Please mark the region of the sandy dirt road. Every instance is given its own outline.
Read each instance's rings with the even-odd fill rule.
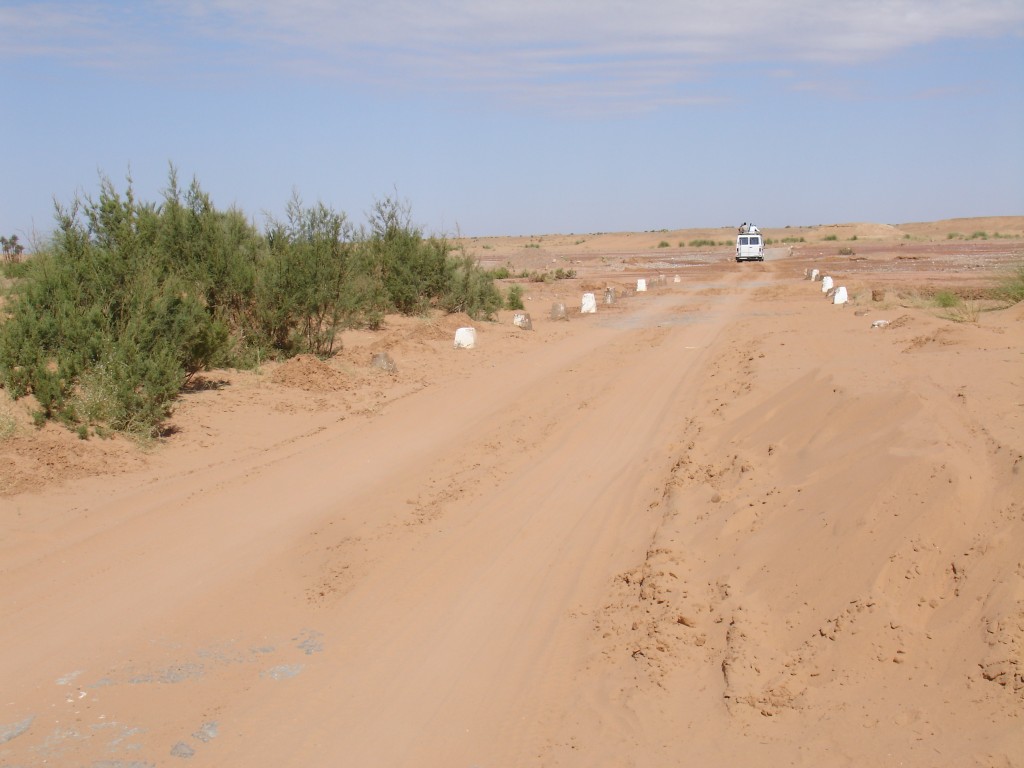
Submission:
[[[0,766],[209,766],[828,765],[1019,765],[1024,758],[1024,721],[1019,688],[1024,578],[1020,563],[1022,431],[1009,377],[1020,362],[1021,323],[1013,317],[966,330],[916,315],[870,337],[866,319],[828,305],[779,258],[727,269],[629,299],[630,305],[558,326],[506,354],[461,353],[459,373],[359,416],[323,420],[316,429],[251,450],[7,498],[0,576]],[[935,373],[952,351],[961,356],[955,372]]]
[[[175,745],[215,720],[219,735],[203,745],[202,761],[217,764],[458,764],[523,762],[549,712],[533,703],[558,700],[572,684],[573,659],[589,626],[571,615],[595,603],[613,575],[644,555],[657,518],[649,510],[709,347],[742,306],[740,285],[696,320],[691,299],[675,293],[657,296],[634,315],[594,322],[586,335],[566,337],[530,356],[482,369],[442,390],[421,394],[364,423],[342,422],[310,439],[249,461],[152,482],[83,503],[73,539],[47,541],[4,574],[4,689],[34,695],[19,703],[27,717],[54,718],[52,729],[76,733],[32,746],[38,756],[87,762],[109,757],[107,735],[138,728],[139,758],[162,763]],[[174,685],[194,689],[181,702]]]

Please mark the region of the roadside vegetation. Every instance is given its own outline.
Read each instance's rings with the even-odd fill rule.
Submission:
[[[1015,304],[1024,300],[1024,261],[1014,266],[1006,277],[1002,280],[998,290],[1001,298],[1011,304]]]
[[[138,201],[130,182],[123,193],[103,178],[97,198],[84,197],[56,210],[56,230],[50,241],[22,263],[7,262],[4,274],[15,279],[3,301],[0,328],[0,382],[13,398],[35,396],[37,426],[54,419],[85,436],[117,431],[143,436],[157,435],[177,396],[199,372],[215,366],[252,367],[260,360],[311,353],[325,358],[339,349],[338,333],[346,328],[379,327],[387,313],[420,314],[435,309],[489,319],[506,302],[490,275],[445,238],[427,237],[412,224],[409,206],[389,197],[375,203],[365,224],[357,227],[345,215],[319,203],[308,207],[294,195],[282,221],[271,221],[261,233],[239,209],[218,210],[196,181],[183,190],[172,168],[161,203]]]
[[[488,276],[495,280],[516,279],[528,280],[532,282],[550,282],[554,280],[561,280],[574,279],[577,272],[573,269],[557,268],[553,271],[521,270],[517,272],[509,266],[502,266],[487,271]],[[511,306],[506,298],[506,306],[511,309],[522,308]]]

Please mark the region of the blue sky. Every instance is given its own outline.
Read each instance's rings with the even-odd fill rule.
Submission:
[[[0,0],[0,88],[6,108],[0,127],[0,234],[44,234],[53,226],[53,202],[96,193],[101,172],[122,189],[130,172],[138,197],[158,202],[172,162],[185,182],[195,176],[219,207],[239,206],[262,228],[266,215],[280,216],[294,190],[307,202],[322,201],[361,223],[375,199],[396,194],[411,205],[414,220],[431,234],[512,235],[731,226],[747,220],[770,226],[866,221],[897,223],[961,216],[1024,214],[1024,4],[1018,0],[579,0],[333,2],[329,0],[194,0],[25,2]]]

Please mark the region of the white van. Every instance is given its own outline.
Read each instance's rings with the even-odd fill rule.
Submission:
[[[744,223],[739,229],[736,244],[736,261],[764,261],[764,242],[759,230],[755,225]]]

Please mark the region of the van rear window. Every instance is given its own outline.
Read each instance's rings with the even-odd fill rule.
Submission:
[[[755,235],[753,236],[739,236],[739,245],[747,245],[758,246],[762,243],[759,235]]]

